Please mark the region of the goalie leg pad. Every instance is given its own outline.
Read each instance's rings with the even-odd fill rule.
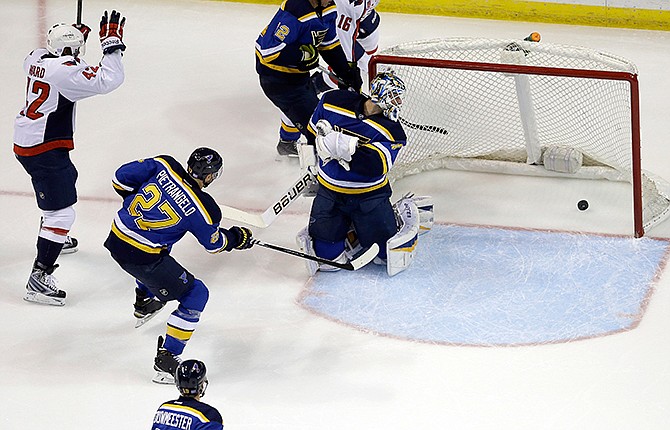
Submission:
[[[393,276],[407,269],[411,264],[414,258],[419,233],[420,219],[418,208],[411,198],[403,198],[394,205],[397,212],[400,225],[398,232],[386,242],[387,260],[387,272],[389,276]]]
[[[419,235],[422,235],[428,232],[432,229],[434,222],[434,205],[432,196],[415,196],[411,193],[409,193],[393,204],[394,210],[398,213],[400,212],[399,205],[406,199],[411,200],[417,207],[419,215]]]
[[[311,255],[315,255],[313,247],[313,242],[311,237],[308,231],[308,227],[305,227],[301,230],[300,230],[296,237],[296,242],[298,246],[302,252]],[[305,259],[306,268],[310,276],[313,276],[317,271],[319,267],[318,263],[314,261]]]

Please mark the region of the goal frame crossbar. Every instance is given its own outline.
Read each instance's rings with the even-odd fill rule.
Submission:
[[[369,65],[369,81],[373,79],[376,74],[379,65],[398,65],[431,68],[443,68],[489,72],[498,72],[512,74],[557,76],[575,78],[589,78],[622,81],[628,82],[630,86],[631,136],[631,175],[633,199],[634,237],[639,238],[644,236],[642,189],[642,178],[640,140],[640,131],[639,86],[637,74],[626,72],[551,67],[477,62],[397,56],[380,54],[372,56]]]

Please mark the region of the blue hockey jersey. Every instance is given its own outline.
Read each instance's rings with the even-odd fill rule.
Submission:
[[[285,0],[268,25],[261,32],[255,43],[256,63],[256,69],[259,75],[275,75],[284,76],[294,74],[306,76],[309,72],[298,70],[298,64],[304,55],[299,46],[306,45],[313,45],[321,52],[336,49],[341,49],[335,26],[337,12],[334,4],[325,8],[320,16],[310,4],[308,0]],[[342,50],[342,64],[346,64],[346,59]]]
[[[172,246],[188,232],[194,235],[198,241],[208,252],[215,253],[225,250],[228,243],[225,230],[218,227],[222,217],[220,208],[211,196],[200,189],[193,181],[182,166],[171,156],[163,155],[157,157],[134,161],[123,165],[116,172],[112,181],[115,191],[124,197],[123,206],[117,213],[112,224],[110,238],[105,244],[112,253],[122,258],[126,255],[132,254],[133,260],[139,263],[137,250],[141,251],[139,258],[153,256],[157,258],[161,253],[169,252]]]
[[[407,137],[400,123],[392,121],[380,113],[366,117],[362,108],[368,97],[351,91],[341,90],[332,90],[324,93],[310,121],[310,129],[314,131],[317,121],[324,118],[333,126],[333,130],[359,138],[359,144],[349,164],[350,170],[346,170],[338,163],[333,161],[326,163],[319,159],[317,170],[317,180],[325,187],[336,192],[347,194],[358,194],[370,192],[380,189],[388,184],[387,174],[392,167],[400,150],[405,146]]]
[[[216,408],[192,398],[185,397],[181,397],[177,400],[169,401],[162,404],[155,414],[152,427],[152,430],[219,430],[223,429],[222,417]]]

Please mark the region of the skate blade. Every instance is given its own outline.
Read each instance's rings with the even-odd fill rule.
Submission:
[[[61,254],[72,254],[77,252],[78,250],[78,248],[71,248],[65,249],[65,248],[61,250]]]
[[[146,323],[153,318],[165,308],[165,306],[162,307],[162,308],[152,313],[145,316],[146,317],[138,318],[136,319],[135,328],[138,328],[142,326]]]
[[[160,384],[170,385],[174,385],[175,381],[173,376],[167,372],[159,371],[157,371],[156,375],[152,378],[152,382]]]
[[[48,296],[41,293],[36,292],[32,291],[27,291],[25,297],[24,295],[24,300],[30,302],[49,305],[58,306],[64,306],[65,302],[65,298],[60,298]]]

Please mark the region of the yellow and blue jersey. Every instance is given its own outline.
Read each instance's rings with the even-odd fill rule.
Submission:
[[[122,258],[131,254],[135,260],[138,254],[146,260],[166,252],[189,231],[208,252],[215,253],[225,250],[227,239],[219,225],[222,216],[220,208],[211,196],[200,189],[179,163],[171,156],[163,155],[157,157],[134,161],[123,165],[116,171],[112,181],[115,191],[124,197],[123,205],[114,218],[108,246],[111,252]]]
[[[341,49],[335,26],[337,12],[334,4],[324,8],[321,13],[317,13],[307,0],[285,0],[268,25],[261,32],[255,43],[256,63],[256,69],[259,75],[280,76],[288,76],[293,75],[306,76],[309,72],[298,70],[298,64],[303,56],[302,45],[313,45],[321,52],[336,49]],[[346,65],[346,60],[342,52],[342,58]]]
[[[349,163],[350,170],[346,170],[337,162],[324,163],[321,159],[317,167],[317,180],[326,188],[339,193],[348,194],[360,194],[372,192],[384,188],[388,183],[387,174],[392,167],[400,150],[405,146],[407,138],[401,124],[393,121],[381,114],[364,116],[363,106],[367,98],[361,94],[344,90],[335,90],[324,93],[310,121],[309,129],[314,130],[318,120],[325,119],[332,125],[334,130],[359,139],[359,144]]]
[[[152,426],[152,430],[181,430],[185,429],[192,430],[219,430],[223,429],[223,424],[221,415],[215,408],[207,404],[194,399],[182,396],[177,400],[169,401],[162,404],[155,414]]]

